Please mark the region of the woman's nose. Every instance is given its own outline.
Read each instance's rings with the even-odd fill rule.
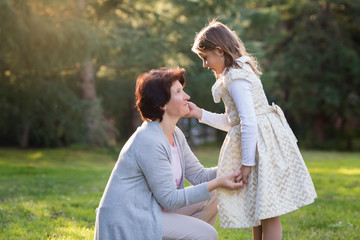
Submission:
[[[185,96],[184,97],[185,100],[189,100],[190,98],[190,96],[186,93],[184,91]]]

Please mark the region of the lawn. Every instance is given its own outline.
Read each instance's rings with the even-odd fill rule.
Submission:
[[[103,149],[85,149],[67,148],[65,149],[45,149],[20,151],[16,149],[0,149],[0,239],[93,239],[95,211],[120,149],[115,150]],[[312,177],[318,194],[318,199],[311,205],[281,217],[283,229],[283,239],[360,239],[360,153],[321,152],[305,151],[303,155]],[[217,162],[219,147],[200,148],[195,151],[201,162],[206,166],[214,166]],[[219,239],[251,239],[251,229],[236,230],[220,229],[217,221],[216,227],[219,233]]]

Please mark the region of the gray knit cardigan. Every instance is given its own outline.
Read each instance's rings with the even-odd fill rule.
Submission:
[[[114,240],[119,239],[130,240],[153,239],[151,240],[162,239],[163,219],[162,207],[168,210],[174,210],[198,202],[210,199],[210,195],[206,182],[215,178],[217,168],[204,168],[190,149],[181,130],[176,127],[174,133],[175,140],[179,151],[183,174],[179,189],[176,185],[171,168],[171,153],[170,146],[160,126],[157,121],[149,122],[145,121],[128,140],[121,151],[117,162],[112,172],[100,202],[99,208],[96,216],[95,235],[95,240]],[[185,177],[193,186],[184,188],[184,181]]]

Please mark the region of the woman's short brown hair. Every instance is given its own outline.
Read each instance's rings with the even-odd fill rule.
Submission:
[[[161,122],[163,118],[164,110],[161,108],[169,102],[171,97],[171,93],[170,89],[174,82],[178,80],[184,87],[186,81],[185,76],[185,69],[177,67],[178,68],[171,68],[163,67],[165,68],[153,69],[148,72],[143,73],[139,75],[136,81],[136,88],[135,92],[136,100],[136,104],[137,108],[140,113],[143,120],[151,121],[158,120]]]

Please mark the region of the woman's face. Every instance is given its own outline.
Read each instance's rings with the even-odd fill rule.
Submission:
[[[191,97],[183,91],[183,87],[181,83],[179,81],[175,81],[171,87],[170,91],[171,93],[171,97],[169,102],[163,108],[165,112],[164,116],[165,114],[172,117],[178,118],[182,117],[186,115],[190,112],[188,101]]]

